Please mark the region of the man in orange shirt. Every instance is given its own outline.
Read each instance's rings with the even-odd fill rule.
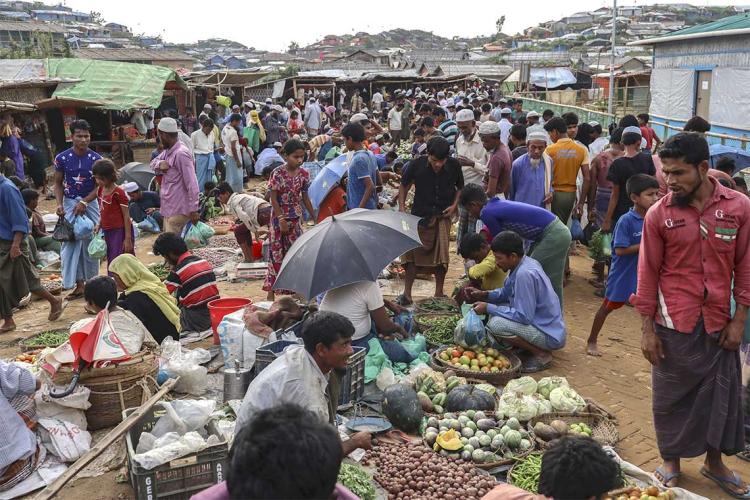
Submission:
[[[544,126],[554,144],[547,147],[545,151],[553,160],[552,186],[554,191],[550,210],[566,225],[572,213],[578,217],[582,214],[589,187],[589,157],[587,148],[571,139],[568,133],[568,127],[577,128],[578,117],[571,113],[567,116],[569,124],[563,118],[553,117]],[[580,170],[583,177],[582,195],[576,204],[577,192],[576,180]]]

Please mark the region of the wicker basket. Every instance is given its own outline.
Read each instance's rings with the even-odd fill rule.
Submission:
[[[483,381],[496,386],[505,386],[507,382],[520,376],[522,363],[520,359],[512,353],[506,352],[502,354],[511,362],[511,367],[498,373],[477,372],[473,371],[460,369],[452,365],[445,362],[438,357],[443,348],[432,353],[430,360],[430,366],[437,371],[444,372],[449,369],[453,370],[459,376]]]
[[[418,313],[413,316],[414,323],[420,333],[424,333],[429,330],[432,326],[424,322],[425,319],[448,318],[456,318],[457,323],[461,317],[459,314],[449,313]]]
[[[583,398],[587,405],[584,412],[602,416],[617,424],[617,417],[607,408],[596,401],[588,398]]]
[[[592,438],[603,445],[615,446],[619,440],[619,436],[616,424],[609,419],[601,415],[586,413],[580,413],[574,414],[568,413],[554,412],[535,417],[530,420],[527,425],[528,431],[534,435],[535,440],[541,449],[547,449],[551,442],[544,441],[534,434],[533,427],[539,422],[549,425],[553,420],[561,420],[565,422],[569,425],[576,423],[583,423],[590,427],[592,431]]]
[[[507,478],[507,483],[516,486],[515,483],[512,478],[513,476],[513,471],[515,467],[518,462],[518,459],[508,471]],[[533,453],[528,453],[530,454],[527,454],[523,457],[518,457],[520,458],[524,458],[527,456],[531,455]],[[537,452],[533,454],[539,455],[542,455],[542,453]]]
[[[150,351],[142,351],[132,356],[130,360],[114,365],[98,368],[85,368],[80,375],[79,384],[89,388],[91,392],[89,400],[91,407],[85,411],[89,430],[95,430],[114,426],[122,421],[122,412],[126,409],[140,406],[149,398],[157,386],[156,379],[158,368],[158,357]],[[54,384],[61,386],[69,384],[73,376],[71,365],[66,365],[60,368],[53,379]]]
[[[469,462],[476,467],[483,470],[489,470],[514,463],[515,461],[528,455],[535,451],[535,445],[534,440],[531,440],[531,448],[520,454],[514,456],[513,458],[500,460],[499,461],[479,464],[473,462]],[[423,439],[422,442],[425,446],[434,451],[432,447]]]
[[[214,231],[215,236],[216,235],[225,235],[229,233],[231,229],[232,225],[214,225],[212,224],[211,226]]]
[[[48,347],[59,347],[57,346],[47,346],[34,343],[34,339],[39,336],[46,332],[41,332],[26,338],[19,340],[19,346],[22,352],[38,351],[44,349]],[[68,329],[55,329],[49,331],[59,332],[68,334]]]
[[[414,312],[418,314],[440,314],[445,315],[456,314],[460,314],[460,310],[453,299],[449,297],[432,297],[414,302]],[[437,304],[441,306],[450,306],[452,309],[440,310],[436,310],[426,307],[432,304]]]

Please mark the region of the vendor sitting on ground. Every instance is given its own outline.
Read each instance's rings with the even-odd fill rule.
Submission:
[[[109,270],[117,285],[118,291],[122,292],[118,300],[118,306],[131,311],[144,325],[159,344],[168,336],[179,341],[180,323],[180,310],[175,299],[168,291],[165,285],[141,262],[134,256],[130,254],[121,254],[110,263]]]
[[[352,339],[352,345],[356,347],[363,347],[369,350],[369,343],[371,339],[378,339],[383,350],[389,359],[393,362],[410,363],[415,358],[395,339],[403,339],[409,336],[402,326],[393,322],[387,312],[386,308],[397,315],[404,311],[403,307],[383,299],[382,294],[376,282],[361,281],[327,291],[319,307],[320,310],[333,312],[343,315],[351,321],[355,329]]]
[[[180,324],[183,331],[202,332],[211,328],[211,321],[209,311],[207,306],[210,301],[221,298],[216,283],[216,276],[210,263],[194,255],[188,251],[185,241],[174,233],[161,233],[153,244],[153,255],[164,257],[166,263],[172,267],[172,271],[166,279],[164,284],[169,293],[176,296],[180,311]]]
[[[260,412],[236,435],[231,448],[226,480],[193,496],[190,500],[206,500],[302,498],[340,500],[353,500],[357,498],[345,487],[336,483],[343,456],[340,438],[334,428],[315,419],[312,413],[294,404],[284,404]],[[285,464],[281,468],[276,464]]]
[[[505,343],[528,352],[531,357],[522,356],[522,371],[527,374],[547,369],[552,360],[551,351],[563,348],[566,338],[566,331],[559,302],[549,279],[537,261],[530,257],[524,255],[523,239],[513,231],[503,231],[493,239],[491,247],[498,267],[509,273],[502,288],[491,291],[467,290],[467,294],[478,301],[474,306],[475,312],[480,315],[489,314],[490,318],[487,324],[487,330],[496,341]]]
[[[160,198],[158,193],[151,191],[143,191],[137,183],[133,182],[129,182],[122,185],[122,186],[129,198],[129,202],[128,206],[131,219],[137,224],[141,223],[147,216],[151,216],[162,229],[163,227],[163,218],[160,213]]]
[[[506,483],[500,484],[484,496],[481,500],[538,500],[561,499],[599,499],[605,497],[608,492],[618,488],[621,482],[619,465],[604,450],[600,444],[588,437],[574,437],[570,436],[555,440],[543,455],[538,489],[539,495],[532,494],[518,487]]]
[[[334,425],[340,392],[340,375],[336,372],[345,370],[349,359],[353,352],[352,339],[355,329],[351,322],[339,314],[321,311],[307,320],[302,329],[303,346],[292,344],[251,382],[245,395],[236,420],[236,433],[240,433],[260,411],[287,403],[294,403],[310,411],[321,421]],[[357,448],[366,448],[370,446],[370,433],[360,432],[341,444],[345,456]]]
[[[0,427],[0,492],[9,490],[30,476],[36,469],[44,457],[44,449],[38,445],[36,436],[32,429],[36,422],[29,421],[18,412],[17,403],[33,396],[40,383],[31,372],[14,364],[7,363],[0,360],[0,419],[2,423]]]
[[[33,189],[23,189],[22,195],[31,223],[31,234],[36,245],[37,251],[51,251],[60,254],[61,243],[53,239],[51,235],[47,233],[45,224],[42,216],[37,209],[39,197],[39,192]]]
[[[257,241],[261,241],[261,235],[268,232],[260,228],[267,227],[270,221],[272,213],[272,206],[264,199],[244,193],[235,193],[227,182],[221,182],[216,189],[218,199],[225,208],[225,213],[239,220],[234,229],[235,237],[242,251],[245,262],[253,262],[252,243],[252,237],[254,232]]]
[[[487,239],[483,233],[466,234],[462,239],[459,246],[459,253],[466,260],[475,262],[467,271],[468,287],[477,288],[484,291],[494,290],[502,287],[506,277],[507,273],[497,266],[495,258],[487,241]],[[465,294],[466,287],[463,287],[456,295],[457,300],[461,303],[467,302],[470,303],[474,301]]]
[[[84,298],[86,302],[86,310],[94,314],[98,313],[108,307],[109,319],[118,337],[126,351],[131,355],[139,352],[145,348],[153,349],[157,347],[156,342],[151,334],[135,314],[118,306],[117,301],[117,286],[114,279],[108,276],[98,276],[86,281],[84,288]],[[70,332],[77,331],[94,319],[90,318],[85,318],[71,325]]]

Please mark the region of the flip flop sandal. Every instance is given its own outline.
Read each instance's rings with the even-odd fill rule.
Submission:
[[[60,309],[56,312],[55,313],[51,313],[48,317],[48,321],[55,321],[59,319],[62,315],[68,305],[68,301],[64,300],[63,299]]]
[[[671,481],[680,479],[683,473],[680,471],[669,473],[661,466],[654,471],[654,475],[658,474],[664,479],[660,481],[658,477],[655,478],[661,483],[661,485],[666,488],[677,487],[676,481],[675,484],[670,486],[668,483]]]
[[[742,483],[738,475],[732,470],[732,477],[722,477],[712,474],[705,466],[701,468],[701,474],[716,483],[722,490],[733,498],[744,499],[750,499],[750,488],[745,487],[745,492],[741,494],[733,490],[729,485],[731,485],[740,488]]]
[[[84,292],[82,291],[80,292],[72,292],[66,296],[64,300],[67,301],[73,301],[84,297]]]
[[[544,362],[539,361],[538,358],[533,357],[522,362],[521,373],[534,373],[542,371],[550,367],[552,363],[551,360]]]

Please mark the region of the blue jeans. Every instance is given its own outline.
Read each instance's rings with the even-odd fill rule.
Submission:
[[[409,364],[415,359],[399,342],[394,340],[390,341],[378,339],[384,352],[391,362],[396,363],[404,363]],[[371,331],[367,336],[352,342],[352,345],[356,347],[365,347],[369,352],[369,340],[377,337],[374,326]]]

